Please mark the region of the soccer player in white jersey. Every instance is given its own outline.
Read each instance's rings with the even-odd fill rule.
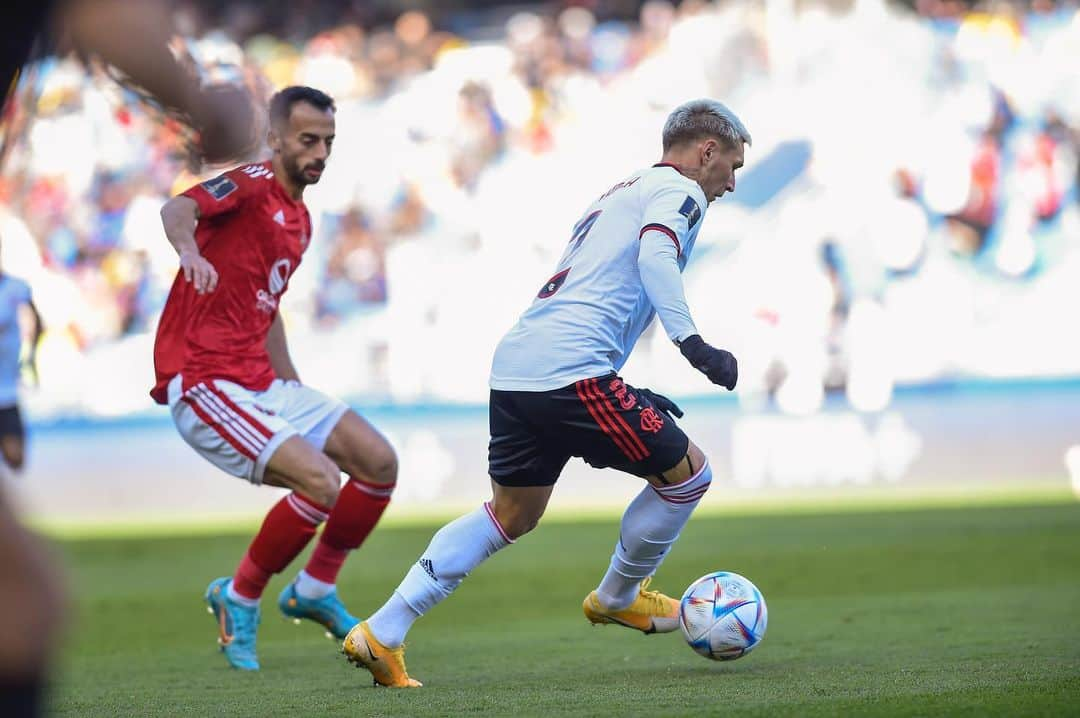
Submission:
[[[621,625],[648,633],[674,631],[678,625],[678,601],[646,587],[711,482],[711,471],[705,455],[674,422],[683,413],[666,397],[628,385],[617,373],[655,314],[682,354],[712,382],[732,390],[737,382],[737,363],[730,353],[706,344],[695,327],[685,299],[680,275],[692,253],[705,211],[714,199],[735,188],[735,176],[751,138],[741,121],[723,103],[698,99],[674,109],[663,126],[663,160],[620,181],[597,198],[574,227],[557,271],[545,282],[531,305],[497,347],[491,371],[489,468],[494,498],[440,529],[388,601],[368,619],[351,630],[343,643],[348,659],[369,669],[377,684],[398,687],[420,686],[405,669],[403,639],[414,621],[452,593],[474,567],[536,526],[564,465],[573,455],[598,468],[612,467],[645,479],[647,484],[626,509],[609,567],[597,588],[587,596],[582,607],[589,622]]]
[[[31,340],[26,359],[27,366],[36,374],[36,349],[43,330],[40,316],[32,300],[30,287],[25,281],[0,271],[0,454],[8,467],[17,471],[23,467],[25,450],[24,443],[25,431],[18,404],[18,388],[22,363],[22,328],[19,321],[20,310],[26,312],[32,319]]]

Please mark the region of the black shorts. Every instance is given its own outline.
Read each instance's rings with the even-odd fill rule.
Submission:
[[[496,483],[506,486],[545,486],[554,484],[568,460],[573,456],[581,457],[590,465],[599,468],[611,467],[641,477],[658,475],[672,468],[687,454],[689,440],[672,418],[613,373],[602,377],[582,380],[561,389],[539,392],[491,390],[489,409],[490,432],[489,455],[489,474]]]
[[[6,407],[0,408],[0,436],[16,436],[23,437],[25,432],[19,409],[17,405],[14,405]]]

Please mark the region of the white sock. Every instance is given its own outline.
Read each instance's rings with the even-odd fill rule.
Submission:
[[[512,543],[495,518],[489,504],[485,503],[479,508],[442,527],[434,536],[419,560],[410,569],[392,596],[367,622],[374,637],[389,648],[400,646],[414,621],[451,594],[473,569],[497,551]]]
[[[297,594],[304,598],[312,600],[318,600],[330,594],[335,588],[335,584],[322,581],[313,577],[304,570],[301,570],[298,575],[295,584]]]
[[[377,639],[386,646],[393,648],[401,644],[412,625],[421,615],[407,603],[400,593],[395,591],[385,604],[379,609],[367,620],[368,626]]]
[[[227,599],[235,603],[250,607],[258,606],[260,602],[260,598],[251,598],[240,595],[235,590],[235,582],[230,581],[226,590]]]
[[[637,598],[640,582],[655,573],[711,483],[712,473],[707,460],[696,474],[680,484],[662,487],[646,486],[626,509],[621,522],[620,536],[607,571],[597,591],[600,602],[608,608],[618,610],[628,606]]]

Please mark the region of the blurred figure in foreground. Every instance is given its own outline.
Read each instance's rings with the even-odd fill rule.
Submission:
[[[193,132],[191,144],[203,162],[223,162],[246,151],[254,139],[254,110],[248,93],[240,87],[203,88],[192,71],[175,60],[168,46],[173,36],[168,3],[163,0],[145,0],[135,3],[114,0],[22,1],[6,6],[3,40],[0,44],[0,77],[4,94],[4,146],[0,148],[0,170],[12,138],[18,135],[28,118],[9,115],[6,111],[21,70],[34,55],[60,43],[70,42],[83,57],[98,57],[113,69],[118,80],[181,121]],[[63,622],[63,592],[56,567],[39,540],[19,525],[9,501],[0,486],[0,604],[0,717],[21,718],[41,715],[50,662]],[[14,467],[22,464],[21,419],[5,410],[0,415],[0,448],[7,463]],[[11,304],[30,304],[29,294],[17,280],[0,277],[0,299],[5,313]],[[11,433],[13,418],[19,422],[19,430]],[[6,332],[19,330],[3,321]]]
[[[18,471],[23,467],[25,448],[25,432],[18,403],[18,385],[22,366],[23,328],[20,315],[26,311],[32,324],[30,344],[25,363],[36,383],[36,350],[43,331],[41,317],[32,300],[30,286],[23,280],[10,275],[0,270],[0,455],[11,470]]]

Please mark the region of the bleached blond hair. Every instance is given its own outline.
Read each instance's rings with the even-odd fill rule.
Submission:
[[[684,103],[671,112],[665,123],[662,134],[663,151],[666,151],[675,145],[708,137],[715,137],[732,147],[741,141],[752,146],[751,136],[742,122],[730,109],[719,101],[703,98]]]

